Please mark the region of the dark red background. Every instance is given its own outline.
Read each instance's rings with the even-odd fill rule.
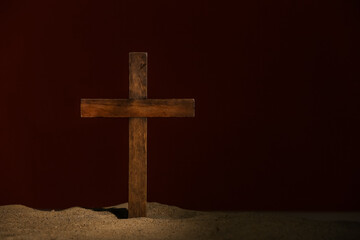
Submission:
[[[128,119],[81,119],[79,111],[80,98],[128,98],[128,51],[146,51],[149,55],[148,98],[196,98],[196,118],[148,119],[148,200],[195,209],[270,210],[360,210],[360,145],[359,105],[360,101],[359,46],[360,5],[358,1],[279,1],[168,1],[109,1],[2,1],[0,5],[0,198],[0,204],[18,203],[39,208],[63,208],[72,206],[97,207],[127,202],[128,154]]]

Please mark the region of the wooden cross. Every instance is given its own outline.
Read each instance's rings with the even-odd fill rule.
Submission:
[[[129,194],[128,205],[129,217],[146,217],[147,188],[147,117],[195,117],[195,99],[147,99],[147,52],[129,52],[129,99],[81,99],[81,117],[125,117],[129,118]]]

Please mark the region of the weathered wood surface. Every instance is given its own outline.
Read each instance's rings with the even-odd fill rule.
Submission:
[[[129,192],[128,213],[130,218],[135,217],[146,217],[147,187],[147,118],[130,117],[129,120]],[[134,52],[129,54],[129,99],[147,99],[147,53]]]
[[[195,113],[195,103],[194,99],[81,99],[81,116],[84,117],[194,117]]]
[[[129,121],[129,186],[128,213],[130,218],[135,217],[146,217],[147,188],[147,118],[130,118]]]
[[[147,53],[145,52],[130,52],[129,55],[129,99],[146,99],[147,97]]]

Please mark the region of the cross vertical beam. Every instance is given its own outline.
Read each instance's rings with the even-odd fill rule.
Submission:
[[[129,217],[146,217],[147,187],[147,117],[130,117],[129,120],[129,191],[128,210]],[[129,99],[147,99],[147,53],[139,52],[131,52],[129,55]]]

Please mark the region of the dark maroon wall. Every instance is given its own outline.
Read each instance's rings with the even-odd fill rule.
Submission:
[[[112,205],[127,201],[128,153],[128,119],[81,119],[79,111],[80,98],[128,98],[128,51],[145,51],[149,53],[148,98],[196,98],[196,119],[149,119],[148,124],[148,200],[194,209],[297,210],[360,210],[360,111],[359,53],[360,5],[358,1],[279,1],[209,1],[203,0],[121,1],[117,0],[101,1],[11,1],[1,0],[0,8],[0,204],[19,203],[38,208],[63,208],[77,205],[89,207]]]

